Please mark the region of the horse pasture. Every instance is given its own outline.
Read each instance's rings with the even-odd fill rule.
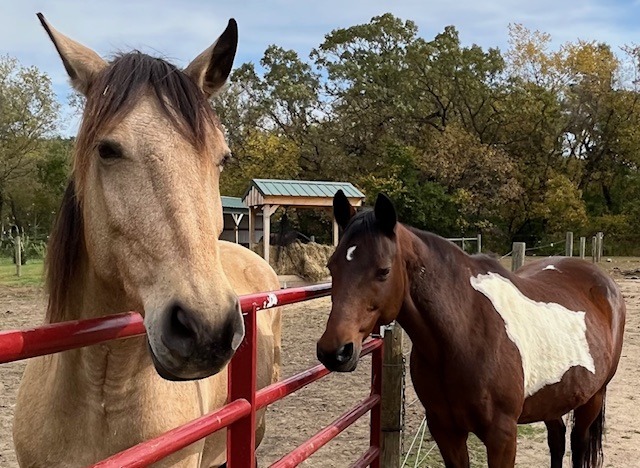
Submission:
[[[605,467],[640,467],[640,413],[638,382],[640,382],[640,258],[613,258],[611,262],[603,261],[601,266],[611,272],[622,288],[628,309],[627,323],[622,357],[618,371],[610,385],[607,397],[606,433],[604,447]],[[316,432],[318,428],[334,419],[340,413],[368,394],[369,359],[352,374],[332,375],[302,390],[270,407],[267,422],[267,435],[258,453],[260,466],[266,466]],[[330,306],[329,298],[285,307],[283,317],[283,375],[287,376],[317,363],[315,352],[316,341],[324,329]],[[0,329],[20,328],[40,324],[43,318],[45,299],[41,285],[4,285],[0,286]],[[24,364],[23,362],[0,366],[0,466],[10,468],[17,466],[11,435],[11,427],[17,389]],[[365,418],[350,428],[301,466],[335,468],[348,466],[367,445],[368,422]],[[540,425],[520,426],[518,446],[517,467],[548,466],[548,454],[544,426]],[[422,419],[422,410],[419,403],[410,404],[416,399],[407,375],[407,396],[405,449],[409,447],[411,439]],[[480,445],[471,443],[473,467],[486,466]],[[437,449],[433,448],[421,466],[442,467]],[[434,445],[426,433],[423,444],[421,459]],[[569,466],[569,453],[565,457],[565,466]]]

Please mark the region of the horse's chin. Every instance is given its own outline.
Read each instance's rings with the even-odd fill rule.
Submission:
[[[166,380],[175,382],[199,380],[212,376],[220,372],[225,367],[226,363],[223,364],[215,368],[197,372],[184,372],[184,368],[177,370],[171,370],[164,366],[155,354],[147,340],[148,350],[155,369],[159,376]]]
[[[354,371],[357,369],[358,361],[359,360],[354,360],[354,362],[349,362],[335,366],[334,367],[336,368],[330,369],[333,372],[345,373],[349,373]]]

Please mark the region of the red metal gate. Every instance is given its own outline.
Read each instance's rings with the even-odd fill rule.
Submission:
[[[257,313],[262,310],[330,295],[330,283],[312,286],[240,296],[241,307],[245,316],[246,334],[244,341],[229,365],[229,403],[223,407],[150,440],[141,443],[98,463],[93,467],[145,467],[227,426],[227,467],[232,468],[255,468],[255,447],[256,411],[329,374],[324,366],[318,365],[256,392],[256,363]],[[0,332],[0,364],[117,339],[143,335],[145,331],[142,318],[138,313],[132,312],[113,316],[47,325],[31,329]],[[369,396],[293,451],[285,455],[271,466],[280,468],[297,466],[367,412],[371,411],[370,447],[352,466],[357,467],[371,466],[379,468],[381,427],[380,409],[382,377],[382,339],[374,338],[365,343],[361,356],[372,353],[371,392]]]

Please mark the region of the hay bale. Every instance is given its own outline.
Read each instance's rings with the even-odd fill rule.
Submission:
[[[308,281],[315,282],[323,280],[330,276],[329,272],[326,266],[329,258],[334,250],[333,246],[319,244],[312,242],[305,244],[298,241],[284,247],[270,246],[270,264],[279,275],[296,275],[301,277]],[[261,241],[254,249],[258,253],[262,255],[264,248]]]

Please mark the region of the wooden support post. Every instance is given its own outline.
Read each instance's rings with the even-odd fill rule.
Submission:
[[[573,253],[573,232],[570,231],[566,232],[565,252],[565,256],[570,257],[572,257]]]
[[[592,262],[595,263],[597,262],[597,236],[593,236],[592,239]]]
[[[477,252],[478,254],[482,253],[482,236],[481,234],[477,234]]]
[[[264,253],[263,257],[268,263],[270,259],[270,219],[272,214],[278,209],[279,205],[263,205],[262,212],[263,210],[263,239]]]
[[[403,409],[404,373],[403,350],[403,336],[404,332],[399,325],[395,324],[391,327],[386,329],[384,336],[384,347],[382,381],[383,386],[381,403],[382,419],[381,425],[382,435],[380,466],[386,468],[399,468],[401,459],[401,440],[404,421],[402,419]]]
[[[270,257],[270,218],[271,216],[270,205],[263,205],[263,245],[264,249],[263,253],[263,257],[267,263],[269,263]]]
[[[16,274],[19,278],[21,276],[22,252],[21,253],[22,247],[21,238],[19,234],[15,237],[14,242],[15,251],[16,267]]]
[[[237,245],[239,242],[239,227],[241,222],[244,215],[240,213],[241,214],[232,213],[232,217],[234,221],[235,242]]]
[[[337,221],[336,221],[334,217],[333,222],[333,245],[336,246],[338,245],[339,239],[339,229]]]
[[[512,265],[511,270],[515,271],[519,268],[524,265],[526,245],[526,243],[522,242],[514,242],[512,246]]]
[[[580,257],[581,259],[585,259],[586,249],[586,237],[582,236],[581,238],[580,236],[580,243],[579,247],[580,253]]]
[[[250,205],[249,210],[249,249],[253,250],[255,243],[255,238],[256,216],[256,208]]]

